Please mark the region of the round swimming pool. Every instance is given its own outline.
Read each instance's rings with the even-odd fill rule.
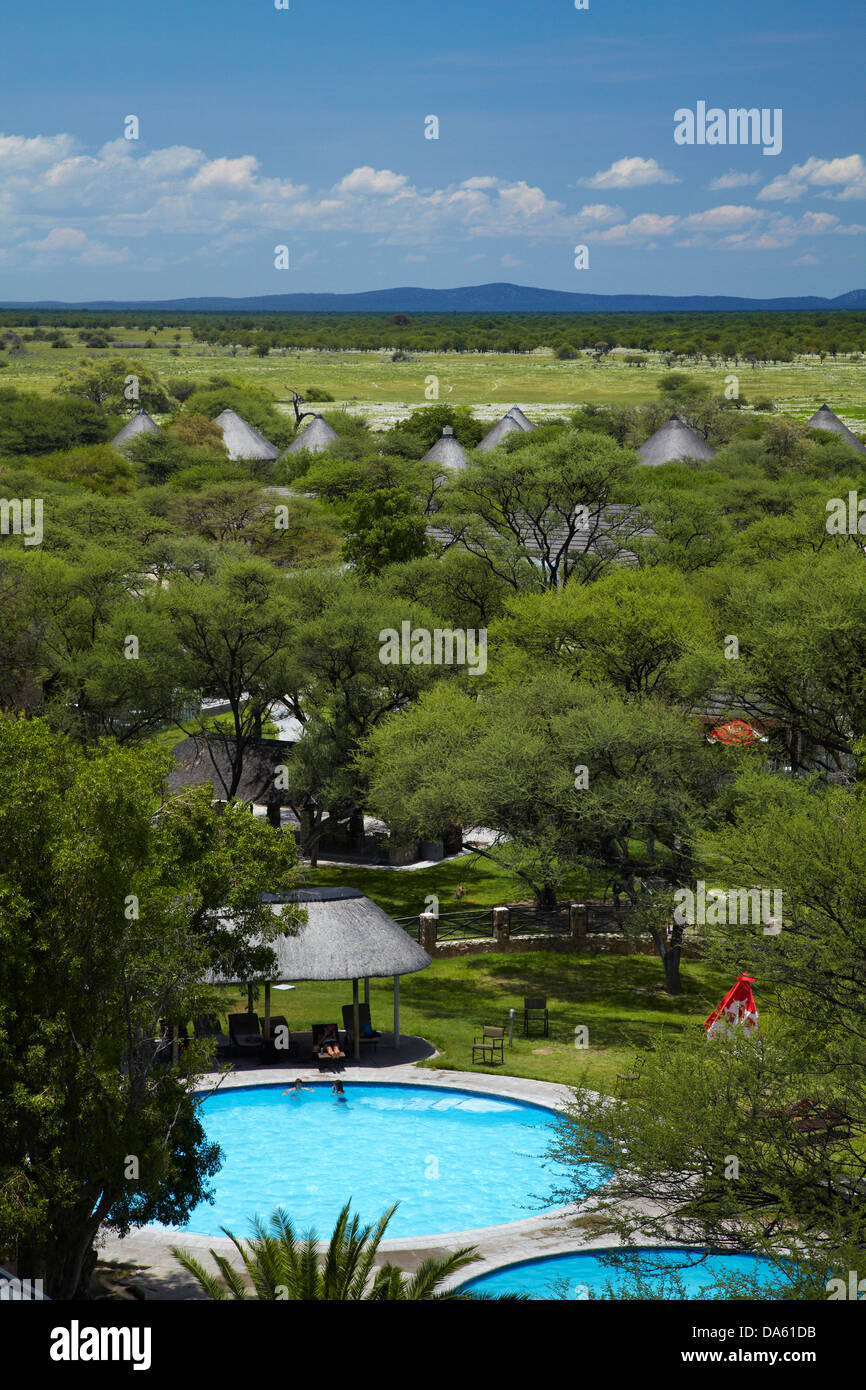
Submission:
[[[549,1256],[506,1266],[463,1284],[462,1291],[494,1294],[523,1294],[534,1300],[569,1299],[603,1296],[609,1286],[616,1290],[623,1284],[626,1272],[622,1267],[603,1262],[601,1257],[613,1251],[595,1251]],[[701,1251],[683,1249],[635,1248],[633,1255],[651,1257],[652,1269],[644,1264],[644,1284],[648,1297],[667,1297],[709,1301],[721,1296],[712,1286],[721,1275],[755,1279],[765,1286],[778,1281],[778,1271],[770,1261],[751,1254],[711,1253],[701,1262]]]
[[[346,1082],[344,1103],[331,1096],[331,1083],[319,1083],[298,1094],[285,1094],[285,1084],[244,1087],[218,1092],[204,1100],[200,1113],[208,1138],[221,1146],[224,1164],[212,1180],[216,1202],[198,1204],[184,1230],[216,1236],[224,1225],[240,1236],[248,1236],[251,1217],[269,1217],[276,1206],[286,1207],[297,1232],[313,1226],[321,1238],[326,1238],[347,1199],[366,1225],[397,1200],[400,1204],[387,1232],[389,1238],[441,1233],[526,1219],[552,1203],[552,1192],[561,1176],[545,1157],[554,1116],[543,1107],[468,1091],[422,1086]]]

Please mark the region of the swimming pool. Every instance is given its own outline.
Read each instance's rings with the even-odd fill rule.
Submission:
[[[340,1210],[348,1198],[364,1223],[374,1222],[395,1200],[401,1203],[388,1229],[388,1238],[440,1233],[525,1219],[552,1205],[552,1193],[561,1176],[545,1157],[555,1116],[544,1107],[469,1091],[424,1086],[346,1082],[346,1103],[333,1099],[330,1083],[308,1083],[312,1089],[296,1095],[284,1094],[285,1084],[244,1087],[218,1092],[205,1100],[199,1113],[209,1139],[220,1144],[224,1164],[212,1180],[216,1203],[199,1203],[183,1230],[217,1236],[224,1225],[240,1236],[248,1236],[251,1217],[269,1218],[276,1205],[285,1206],[298,1232],[314,1225],[320,1237],[328,1237]]]
[[[493,1294],[522,1293],[534,1300],[600,1297],[609,1284],[615,1289],[623,1283],[625,1270],[602,1262],[601,1257],[611,1251],[595,1251],[550,1256],[506,1266],[462,1284],[462,1291]],[[708,1301],[720,1296],[711,1286],[721,1274],[755,1277],[763,1284],[776,1282],[778,1275],[773,1263],[753,1254],[709,1253],[705,1262],[696,1263],[700,1250],[635,1248],[633,1254],[651,1256],[653,1265],[663,1265],[662,1271],[647,1273],[646,1281],[655,1295]],[[681,1281],[682,1293],[672,1285],[672,1274]]]

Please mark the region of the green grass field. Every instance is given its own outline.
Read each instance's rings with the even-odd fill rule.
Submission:
[[[661,962],[654,956],[537,951],[521,953],[492,953],[437,960],[424,971],[401,979],[401,1031],[421,1036],[434,1044],[440,1055],[426,1066],[473,1071],[491,1070],[472,1060],[472,1038],[484,1023],[507,1026],[509,1008],[521,1011],[525,994],[546,994],[551,1017],[549,1038],[522,1038],[518,1019],[513,1049],[506,1049],[504,1073],[590,1087],[612,1093],[618,1072],[631,1070],[636,1054],[670,1031],[676,1033],[699,1026],[732,982],[700,961],[688,960],[682,964],[683,995],[675,998],[664,993]],[[394,917],[422,912],[427,895],[437,895],[441,912],[492,906],[526,898],[526,888],[512,875],[485,860],[465,857],[419,871],[339,867],[302,870],[304,884],[349,884],[363,891]],[[272,992],[272,1011],[285,1014],[292,1029],[307,1030],[313,1022],[341,1021],[341,1006],[351,1001],[351,984],[300,982],[292,992]],[[392,981],[372,981],[371,1017],[382,1031],[391,1029]],[[246,990],[221,990],[223,1011],[246,1010]],[[589,1048],[575,1049],[574,1029],[581,1024],[589,1029]],[[578,895],[586,887],[577,878],[564,887],[563,896]],[[468,890],[460,902],[452,896],[458,883]],[[263,1013],[263,992],[259,989],[257,1010]]]
[[[400,988],[401,1032],[425,1037],[441,1055],[421,1066],[465,1071],[496,1072],[592,1088],[613,1094],[617,1073],[630,1071],[638,1054],[664,1037],[699,1027],[732,982],[701,962],[686,961],[682,971],[684,993],[675,999],[664,993],[661,962],[655,957],[538,952],[497,953],[438,960],[425,970],[402,978]],[[272,1012],[284,1014],[293,1030],[308,1030],[313,1022],[341,1022],[341,1006],[351,1002],[351,983],[301,982],[291,991],[272,990]],[[505,1066],[486,1066],[472,1061],[472,1038],[484,1023],[507,1027],[509,1008],[518,1010],[513,1048],[505,1048]],[[521,1037],[523,997],[527,994],[547,995],[550,1016],[549,1037]],[[372,980],[370,989],[372,1022],[382,1031],[390,1031],[392,1016],[392,982]],[[246,1009],[246,991],[222,990],[224,1012]],[[574,1029],[583,1024],[588,1030],[588,1048],[576,1048]],[[263,1015],[262,992],[255,1008]]]
[[[561,362],[545,351],[527,354],[418,353],[411,362],[393,363],[380,352],[277,351],[262,359],[244,350],[233,353],[192,343],[185,328],[177,355],[173,355],[175,329],[149,335],[158,343],[153,349],[111,349],[96,351],[80,346],[56,350],[43,343],[28,344],[26,354],[11,353],[0,375],[0,384],[49,393],[59,386],[63,372],[75,368],[84,356],[139,358],[162,378],[180,377],[202,382],[213,374],[235,377],[270,390],[279,401],[287,402],[292,388],[324,387],[340,402],[383,424],[405,410],[424,406],[427,377],[438,377],[439,401],[476,406],[482,415],[492,416],[516,403],[556,413],[585,403],[637,405],[656,399],[656,381],[668,369],[658,354],[648,354],[645,366],[627,366],[614,354],[598,363],[590,356]],[[711,367],[706,362],[687,367],[690,373],[709,382],[715,395],[723,393],[727,374],[737,372],[741,392],[749,401],[769,396],[787,413],[805,418],[826,399],[848,422],[866,421],[866,362],[827,358],[823,363],[812,359],[774,366]],[[129,331],[129,340],[138,341],[145,335]]]

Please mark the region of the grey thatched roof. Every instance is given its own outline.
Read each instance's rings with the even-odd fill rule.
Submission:
[[[213,421],[222,431],[224,444],[230,460],[256,459],[269,460],[276,459],[280,451],[258,431],[233,410],[225,409]]]
[[[705,440],[690,426],[677,415],[672,415],[637,451],[640,462],[645,465],[655,466],[686,459],[710,460],[715,457],[715,452]]]
[[[309,424],[299,433],[286,450],[285,454],[294,454],[302,452],[319,453],[326,451],[340,436],[324,419],[321,415],[317,414]]]
[[[231,782],[231,764],[235,748],[235,739],[231,736],[195,734],[174,745],[172,752],[177,765],[167,778],[170,791],[212,782],[216,799],[226,799]],[[240,800],[257,804],[286,806],[290,805],[290,793],[277,785],[278,769],[290,759],[293,742],[273,739],[250,739],[243,749],[243,773],[235,795]]]
[[[829,431],[838,435],[859,452],[866,453],[866,445],[838,418],[825,402],[813,415],[807,422],[811,428]]]
[[[519,407],[515,405],[507,413],[508,416],[516,421],[524,431],[529,431],[533,430],[537,427],[530,421]]]
[[[516,431],[521,433],[524,427],[508,412],[497,423],[480,442],[476,447],[478,451],[486,452],[498,446],[508,434]]]
[[[270,977],[272,982],[348,980],[409,974],[426,968],[431,962],[430,957],[408,933],[361,891],[349,886],[299,890],[281,895],[265,895],[277,916],[282,903],[295,903],[305,910],[307,919],[294,936],[280,937],[271,943],[278,961]],[[210,975],[210,983],[244,983]]]
[[[140,409],[122,428],[111,441],[113,447],[120,449],[140,434],[159,432],[159,427],[144,409]]]
[[[441,436],[423,457],[422,461],[434,461],[451,468],[461,468],[465,466],[466,452],[454,435],[453,426],[445,426]]]

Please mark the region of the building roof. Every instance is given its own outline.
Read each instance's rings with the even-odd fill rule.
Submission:
[[[466,455],[464,449],[454,435],[453,426],[445,426],[440,437],[423,457],[422,461],[434,461],[451,468],[461,468],[465,466]]]
[[[309,424],[299,433],[286,450],[285,454],[294,454],[302,452],[319,453],[326,451],[340,436],[324,419],[321,415],[317,414]]]
[[[358,889],[340,886],[298,890],[282,894],[264,895],[277,916],[283,903],[296,904],[304,910],[307,918],[294,935],[278,937],[270,943],[276,957],[276,964],[270,978],[272,982],[349,980],[409,974],[427,968],[432,959],[413,938],[381,908]],[[245,983],[210,974],[207,979],[212,983]]]
[[[224,445],[230,459],[235,460],[256,459],[269,460],[276,459],[280,451],[258,431],[233,410],[225,408],[213,421],[222,431]]]
[[[169,791],[177,791],[185,787],[202,785],[209,782],[213,784],[215,798],[224,800],[228,795],[232,772],[231,766],[236,744],[234,736],[197,733],[179,742],[171,749],[177,765],[168,778]],[[244,745],[242,777],[235,795],[240,800],[261,805],[289,806],[290,792],[277,786],[278,770],[290,757],[294,743],[286,740],[266,739],[250,739]]]
[[[533,430],[537,427],[528,419],[519,406],[514,405],[507,413],[508,416],[516,421],[524,431],[529,431]]]
[[[641,464],[653,466],[688,459],[709,460],[715,457],[715,451],[694,429],[678,416],[674,414],[636,450]]]
[[[119,449],[140,434],[159,432],[159,427],[144,409],[140,409],[136,414],[132,416],[111,441],[112,446]]]
[[[476,447],[478,451],[486,452],[498,446],[508,434],[516,431],[521,432],[524,427],[510,413],[506,413],[484,437]]]
[[[859,452],[866,453],[866,446],[835,414],[825,402],[812,416],[807,423],[812,429],[820,429],[832,432],[838,435]]]

